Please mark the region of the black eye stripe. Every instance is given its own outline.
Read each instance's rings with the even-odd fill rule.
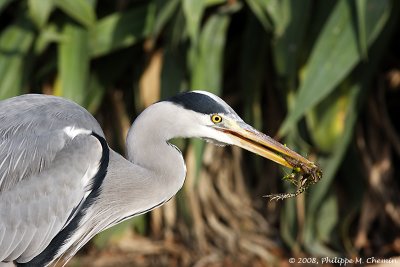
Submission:
[[[182,93],[175,96],[167,100],[171,102],[179,105],[186,109],[195,111],[196,112],[206,114],[212,114],[217,113],[224,114],[233,113],[229,110],[212,98],[204,94],[193,92],[185,92],[187,93]]]

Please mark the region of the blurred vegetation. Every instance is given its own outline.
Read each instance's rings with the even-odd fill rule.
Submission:
[[[0,0],[0,99],[30,92],[52,94],[72,99],[93,113],[101,123],[112,147],[123,153],[125,134],[135,116],[151,103],[184,90],[204,89],[224,97],[246,121],[319,163],[324,173],[322,181],[296,199],[268,203],[261,195],[295,190],[279,180],[288,171],[238,149],[215,148],[196,141],[177,143],[185,152],[188,169],[188,175],[184,189],[165,206],[100,234],[70,265],[77,266],[208,266],[266,266],[284,264],[290,256],[394,257],[400,254],[400,218],[399,185],[400,127],[398,102],[400,98],[399,2],[392,0],[172,0],[168,1],[24,0]]]

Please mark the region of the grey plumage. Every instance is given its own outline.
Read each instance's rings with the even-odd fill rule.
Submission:
[[[166,142],[170,137],[156,134],[154,139],[147,141],[149,133],[159,133],[158,127],[168,128],[172,131],[159,132],[179,136],[181,125],[168,124],[181,108],[169,103],[154,104],[145,114],[160,113],[153,122],[138,119],[132,127],[127,149],[130,156],[130,162],[106,146],[109,162],[106,167],[106,177],[90,201],[85,199],[90,194],[88,185],[93,182],[94,177],[93,172],[85,184],[83,177],[90,166],[99,165],[101,156],[104,152],[97,139],[89,133],[93,132],[103,139],[104,135],[97,122],[85,109],[70,101],[57,97],[38,95],[24,95],[0,102],[0,150],[1,160],[0,177],[2,177],[0,191],[0,262],[13,261],[23,266],[45,266],[59,259],[66,262],[86,243],[97,233],[135,215],[148,211],[169,200],[182,186],[185,175],[184,161],[181,154]],[[151,158],[147,167],[146,158],[164,156],[165,160],[158,163]]]
[[[57,97],[38,95],[24,95],[19,97],[8,99],[0,102],[0,191],[7,190],[19,181],[29,177],[31,173],[35,173],[54,157],[57,152],[61,149],[69,139],[63,130],[66,127],[74,126],[77,128],[92,130],[101,136],[105,136],[97,122],[86,110],[72,102]]]
[[[109,148],[99,125],[89,112],[75,103],[58,97],[39,95],[25,95],[0,101],[0,265],[12,262],[20,266],[47,266],[59,261],[64,264],[85,244],[96,234],[122,221],[160,206],[174,196],[184,183],[186,169],[183,157],[179,150],[167,141],[181,136],[185,138],[198,137],[220,143],[239,146],[288,167],[294,164],[302,167],[315,168],[313,163],[244,123],[236,113],[220,98],[207,92],[198,91],[181,94],[168,100],[153,104],[140,114],[129,130],[126,143],[127,159]]]
[[[101,155],[101,147],[97,139],[89,135],[80,135],[73,138],[67,134],[65,129],[72,126],[78,128],[84,127],[103,136],[103,132],[95,119],[79,106],[63,99],[38,95],[26,95],[0,102],[0,231],[0,261],[10,261],[17,260],[21,262],[29,261],[45,248],[54,237],[65,225],[70,214],[88,194],[90,180],[82,181],[88,168],[98,165]],[[68,110],[67,114],[61,114],[59,110]]]

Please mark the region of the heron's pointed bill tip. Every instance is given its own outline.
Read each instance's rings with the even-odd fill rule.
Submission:
[[[228,135],[233,140],[233,144],[277,163],[288,168],[293,169],[297,168],[301,172],[307,174],[312,172],[317,173],[321,173],[319,167],[313,162],[309,160],[290,149],[285,145],[283,145],[277,141],[261,132],[255,129],[251,126],[242,121],[231,121],[218,129]]]
[[[310,161],[289,148],[268,136],[260,132],[243,122],[231,122],[218,129],[231,137],[233,144],[273,161],[279,164],[292,169],[292,173],[286,176],[290,182],[297,185],[298,189],[293,193],[273,194],[265,196],[270,198],[270,201],[275,200],[280,200],[297,196],[305,191],[310,185],[318,182],[322,177],[322,171],[315,163]]]

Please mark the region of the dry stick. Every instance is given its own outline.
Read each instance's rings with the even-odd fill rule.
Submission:
[[[170,199],[166,204],[162,206],[163,213],[163,217],[165,222],[165,225],[164,232],[166,240],[173,241],[174,239],[174,234],[173,230],[177,224],[177,213],[176,215],[177,205],[176,199],[175,197],[171,199]]]
[[[368,233],[371,227],[373,219],[377,216],[377,212],[373,202],[367,193],[363,198],[361,210],[361,214],[359,222],[358,231],[355,240],[355,248],[360,249],[366,247],[368,244]],[[369,155],[365,139],[364,133],[360,125],[356,128],[356,144],[360,152],[361,157],[364,167],[366,171],[366,176],[368,181],[370,180],[368,177],[373,165],[372,159],[367,155]]]
[[[356,132],[356,140],[363,164],[369,186],[368,192],[364,197],[359,224],[359,230],[355,240],[355,246],[358,248],[366,247],[368,244],[368,236],[373,220],[380,215],[382,204],[385,208],[387,214],[392,220],[398,224],[400,215],[397,213],[393,213],[393,207],[394,205],[392,199],[397,197],[394,192],[390,190],[390,184],[393,183],[390,147],[388,143],[378,135],[381,124],[384,116],[382,111],[372,99],[368,106],[369,108],[369,113],[372,118],[371,124],[367,124],[364,131],[359,125]],[[369,142],[366,141],[367,137]]]
[[[231,157],[227,158],[227,152],[225,155],[213,161],[208,169],[210,173],[213,173],[209,170],[218,170],[218,176],[217,178],[207,180],[214,182],[215,186],[210,183],[210,206],[214,207],[217,214],[213,213],[209,213],[207,217],[209,224],[213,231],[212,237],[215,237],[215,234],[223,238],[222,244],[228,244],[230,250],[239,245],[248,257],[248,254],[255,255],[265,260],[271,261],[275,259],[272,255],[266,248],[276,248],[268,238],[259,234],[266,233],[269,228],[267,223],[264,218],[255,211],[251,205],[251,200],[245,189],[238,193],[234,177],[239,173],[241,174],[241,169],[231,168],[230,161],[234,161]],[[219,194],[214,190],[212,188],[218,189]],[[211,174],[213,176],[217,176],[217,174]],[[240,177],[245,177],[242,175],[237,175]],[[259,229],[260,224],[263,228]],[[220,203],[215,206],[214,203]],[[239,254],[238,250],[235,254]]]
[[[247,189],[245,185],[245,178],[244,176],[241,161],[242,163],[242,149],[241,149],[237,147],[232,147],[232,151],[233,171],[233,178],[235,191],[241,196],[246,196],[246,198],[242,200],[244,201],[249,205],[251,204],[251,200],[248,193]]]
[[[262,259],[263,259],[268,262],[276,262],[276,257],[265,249],[265,248],[253,242],[246,240],[242,240],[240,243],[240,247],[245,250],[252,253],[252,254],[256,255]]]
[[[186,156],[187,174],[186,180],[184,186],[185,193],[185,197],[187,198],[192,217],[193,223],[194,234],[200,251],[204,252],[208,250],[207,241],[205,237],[205,227],[201,212],[201,206],[198,191],[200,189],[202,193],[207,193],[203,187],[199,185],[195,188],[195,179],[196,161],[194,149],[191,145]],[[205,178],[200,177],[200,182]]]
[[[226,168],[222,162],[221,157],[216,157],[214,161],[209,164],[208,168],[209,172],[202,172],[206,177],[202,177],[201,181],[202,183],[201,188],[208,192],[209,195],[201,194],[201,199],[204,204],[203,207],[204,216],[208,224],[210,230],[209,235],[210,242],[218,243],[220,249],[225,247],[228,243],[228,250],[233,252],[236,237],[235,231],[232,230],[232,223],[236,224],[236,220],[232,215],[231,209],[227,206],[227,202],[222,200],[216,190],[216,186],[213,184],[220,179],[221,174],[224,175]],[[210,170],[219,170],[218,175]],[[221,218],[225,223],[220,222]]]
[[[383,200],[386,213],[399,227],[400,224],[400,206],[398,203],[399,198],[396,192],[389,190],[388,192],[387,188],[394,188],[387,183],[393,183],[393,178],[390,148],[386,142],[383,146],[380,142],[376,142],[376,146],[381,155],[376,158],[377,163],[375,163],[369,173],[373,174],[370,180],[375,181],[374,188],[380,189],[380,195]],[[382,129],[383,132],[398,155],[400,157],[400,141],[388,115],[384,92],[385,88],[382,81],[380,84],[378,92],[377,103],[372,99],[373,103],[369,105],[373,119],[376,125],[374,128]],[[379,175],[387,177],[386,179],[378,179]],[[381,140],[381,138],[376,138],[372,140]],[[374,150],[373,154],[376,154]]]
[[[154,209],[154,210],[150,212],[150,226],[152,234],[159,239],[162,235],[163,224],[162,223],[163,211],[160,207],[159,209]]]
[[[123,92],[119,90],[113,90],[110,94],[114,118],[113,122],[116,122],[117,126],[113,128],[118,131],[118,143],[119,147],[125,149],[125,140],[129,129],[131,125],[131,123],[129,117],[126,110],[125,104],[123,100],[124,99]]]
[[[215,263],[215,266],[219,266],[217,263],[221,261],[222,261],[222,256],[217,253],[211,253],[213,254],[209,254],[203,257],[194,264],[193,267],[203,267],[214,266]]]
[[[379,90],[377,99],[378,101],[378,105],[377,105],[380,111],[381,116],[379,121],[381,122],[383,131],[387,136],[388,139],[391,143],[398,156],[400,157],[400,139],[398,134],[392,124],[389,116],[387,112],[387,107],[385,97],[385,92],[383,84],[383,82],[380,82]]]
[[[237,237],[234,230],[233,232],[230,227],[228,227],[219,221],[215,215],[216,214],[210,214],[207,218],[208,223],[211,229],[215,231],[215,232],[222,240],[221,244],[223,248],[227,249],[231,253],[235,252],[237,253],[236,243]]]

